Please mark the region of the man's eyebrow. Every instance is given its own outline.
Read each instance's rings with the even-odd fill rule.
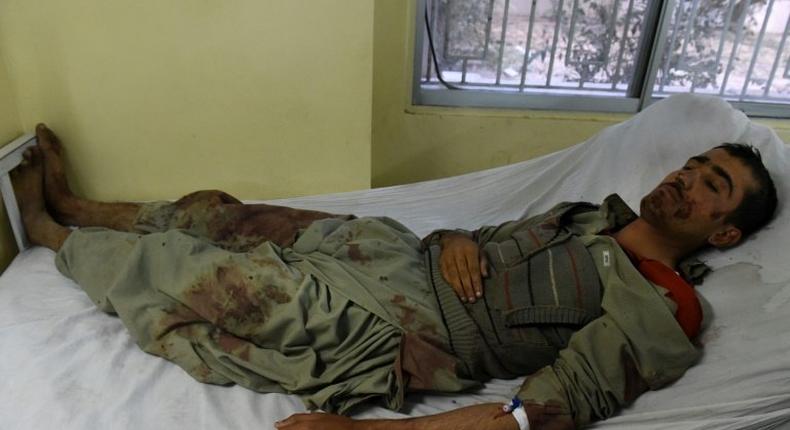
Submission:
[[[715,173],[724,179],[727,183],[729,187],[729,194],[731,197],[733,190],[733,182],[731,176],[721,166],[714,164],[710,167]],[[689,161],[694,161],[702,164],[706,164],[710,163],[710,158],[706,156],[702,155],[696,155],[698,156],[691,157]]]
[[[694,156],[689,159],[691,161],[695,161],[702,164],[706,164],[706,163],[710,162],[710,160],[707,156],[701,155],[696,155],[698,156]]]
[[[733,191],[733,184],[732,180],[730,176],[723,168],[718,165],[715,164],[711,167],[714,172],[720,176],[728,183],[729,189],[729,196],[731,196]]]

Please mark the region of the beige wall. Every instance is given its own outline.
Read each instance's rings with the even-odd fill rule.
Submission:
[[[12,90],[17,96],[22,126],[29,131],[38,120],[50,124],[67,144],[70,171],[76,190],[90,197],[105,199],[139,199],[172,198],[197,188],[222,188],[243,198],[269,198],[365,188],[370,186],[373,3],[367,0],[263,1],[259,0],[219,1],[172,0],[35,2],[24,0],[0,1],[0,49],[6,54]]]
[[[783,141],[786,144],[790,144],[790,120],[766,119],[758,118],[753,120],[754,121],[772,128]]]
[[[0,50],[0,146],[4,143],[12,140],[20,134],[22,129],[17,109],[17,105],[12,92],[4,57],[3,52]],[[16,253],[17,248],[12,235],[5,210],[0,201],[0,270],[6,267]]]
[[[314,0],[309,2],[242,0],[232,2],[173,0],[35,2],[26,0],[0,1],[0,49],[4,62],[0,71],[0,137],[4,143],[40,121],[47,122],[66,142],[70,178],[76,191],[91,198],[137,200],[173,198],[198,188],[222,188],[242,198],[270,198],[366,188],[370,186],[373,3],[367,0]],[[0,222],[0,268],[16,252],[5,220]]]

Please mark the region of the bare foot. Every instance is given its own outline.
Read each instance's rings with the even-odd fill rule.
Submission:
[[[36,134],[39,147],[43,156],[44,196],[47,206],[58,221],[65,224],[69,224],[73,213],[79,210],[80,199],[75,196],[69,188],[65,173],[62,145],[56,135],[42,123],[36,125]]]
[[[37,147],[32,147],[25,150],[23,163],[12,171],[12,178],[15,192],[25,230],[31,244],[44,246],[56,251],[60,248],[70,233],[69,229],[58,224],[52,219],[46,210],[43,192],[43,178],[44,172],[41,149]]]

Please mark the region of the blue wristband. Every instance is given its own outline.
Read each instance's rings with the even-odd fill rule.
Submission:
[[[503,405],[502,410],[506,413],[510,413],[522,405],[522,401],[517,397],[513,397],[509,403]]]

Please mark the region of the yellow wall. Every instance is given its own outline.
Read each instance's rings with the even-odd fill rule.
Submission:
[[[757,123],[771,127],[783,141],[786,144],[790,144],[790,120],[769,119],[761,118],[752,119]]]
[[[7,70],[4,59],[3,52],[0,50],[0,146],[4,143],[12,140],[20,134],[22,129],[17,109],[17,105],[12,92]],[[5,210],[0,201],[0,270],[6,267],[16,253],[17,248],[12,235]]]
[[[374,35],[374,61],[372,183],[375,187],[444,177],[516,162],[559,150],[585,140],[607,126],[623,121],[630,115],[618,114],[468,109],[433,107],[412,107],[410,103],[415,6],[413,1],[393,0],[376,0]],[[786,142],[790,141],[790,121],[760,121],[775,129]]]
[[[21,134],[22,129],[16,103],[11,89],[11,85],[8,78],[8,73],[3,56],[2,50],[0,53],[0,147],[4,143],[12,140]]]
[[[21,124],[29,131],[37,121],[46,121],[66,142],[73,188],[89,197],[103,199],[141,199],[172,198],[198,188],[222,188],[242,198],[269,198],[365,188],[370,186],[373,3],[367,0],[264,1],[260,0],[218,1],[170,0],[37,2],[26,0],[0,1],[0,49],[5,53],[13,92],[17,95]]]

